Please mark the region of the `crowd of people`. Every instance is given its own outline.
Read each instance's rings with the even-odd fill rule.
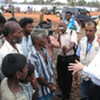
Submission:
[[[53,48],[57,48],[59,50],[58,52],[56,68],[57,70],[57,80],[61,93],[62,100],[70,100],[70,94],[72,86],[73,78],[80,76],[81,94],[82,92],[81,100],[100,100],[100,84],[99,63],[99,59],[100,51],[99,53],[100,43],[100,34],[99,32],[97,36],[96,33],[96,24],[97,23],[92,20],[86,22],[85,25],[85,30],[86,36],[81,39],[78,45],[78,41],[77,34],[79,34],[81,30],[81,28],[77,22],[72,16],[72,12],[66,12],[65,17],[58,22],[57,31],[57,38],[56,38],[45,29],[40,27],[33,27],[34,20],[31,18],[25,17],[19,20],[19,21],[15,18],[9,18],[7,21],[3,15],[0,15],[0,77],[1,89],[0,87],[1,93],[1,100],[53,100],[54,97],[57,84],[54,80],[54,70],[55,66],[52,59],[53,57]]]

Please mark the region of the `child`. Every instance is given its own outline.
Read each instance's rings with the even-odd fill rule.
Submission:
[[[28,100],[27,94],[26,96],[27,91],[26,91],[19,85],[19,81],[22,80],[24,80],[26,78],[27,74],[27,69],[28,71],[27,67],[27,63],[26,59],[23,55],[15,53],[11,54],[7,54],[9,55],[5,56],[2,62],[2,71],[7,78],[4,78],[1,83],[1,90],[2,100]]]
[[[21,83],[20,83],[23,88],[28,91],[29,95],[29,100],[37,100],[39,88],[39,85],[36,79],[35,80],[34,70],[34,66],[30,63],[27,64],[28,69],[28,73],[26,78],[23,82],[22,80]]]

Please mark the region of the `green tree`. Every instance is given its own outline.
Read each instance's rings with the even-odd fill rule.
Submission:
[[[77,5],[76,4],[76,0],[67,0],[68,5],[73,6]]]
[[[81,6],[86,6],[86,4],[87,4],[85,0],[79,0],[76,4],[76,5]]]
[[[9,3],[9,0],[5,0],[4,3],[7,4]]]
[[[27,4],[27,2],[28,1],[24,0],[24,4]]]
[[[100,2],[96,1],[97,2],[89,2],[88,1],[87,6],[92,7],[100,7]]]
[[[48,4],[52,4],[53,1],[56,1],[54,0],[46,0],[45,3]]]

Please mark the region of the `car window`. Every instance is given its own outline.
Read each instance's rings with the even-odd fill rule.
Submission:
[[[62,11],[62,16],[60,17],[65,18],[65,13],[69,11],[71,12],[73,17],[77,18],[81,18],[78,20],[83,19],[88,19],[86,18],[90,17],[90,15],[88,11],[84,9],[78,8],[76,8],[64,7]]]
[[[79,9],[78,12],[79,15],[87,15],[87,11],[82,9]]]
[[[76,14],[77,10],[78,9],[72,8],[64,7],[62,13],[63,14],[64,14],[69,11],[70,12],[74,15]]]

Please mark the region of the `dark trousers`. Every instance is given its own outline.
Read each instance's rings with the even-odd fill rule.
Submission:
[[[82,96],[82,100],[88,100],[89,92],[90,85],[91,81],[89,80],[87,81],[83,79],[79,79],[81,80],[81,85],[80,83],[81,87]]]
[[[58,82],[60,88],[64,97],[69,98],[72,85],[72,72],[70,71],[68,71],[69,62],[70,64],[71,62],[74,63],[75,61],[75,57],[73,56],[63,56],[59,55],[57,61],[57,68]]]
[[[100,100],[100,86],[98,86],[94,84],[91,82],[89,92],[89,100]]]

